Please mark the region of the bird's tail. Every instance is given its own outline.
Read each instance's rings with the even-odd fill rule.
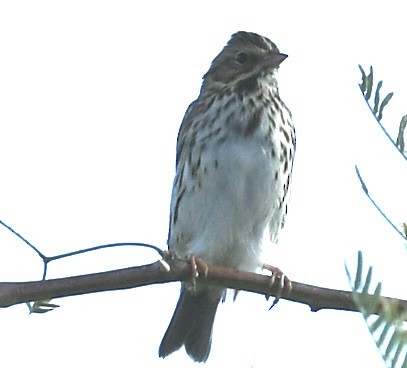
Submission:
[[[208,358],[211,347],[211,338],[213,325],[218,305],[223,291],[211,288],[200,289],[195,292],[189,291],[182,288],[179,300],[170,323],[159,347],[159,356],[163,358],[179,349],[184,345],[188,354],[194,361],[201,362],[205,362]]]

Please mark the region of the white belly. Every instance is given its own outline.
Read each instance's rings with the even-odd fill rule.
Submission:
[[[168,246],[179,256],[183,257],[189,254],[194,254],[208,263],[250,271],[254,271],[263,264],[261,257],[262,239],[274,212],[278,210],[278,205],[282,188],[281,174],[276,178],[276,173],[279,169],[279,161],[271,157],[270,153],[263,148],[257,140],[246,140],[242,137],[234,142],[225,142],[216,149],[208,149],[201,159],[200,187],[188,172],[189,168],[184,169],[184,183],[187,189],[180,205],[177,225],[172,228]]]

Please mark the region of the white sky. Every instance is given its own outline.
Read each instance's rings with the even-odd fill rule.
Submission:
[[[407,113],[406,34],[404,5],[399,1],[378,2],[268,1],[201,2],[161,1],[140,2],[124,1],[17,1],[0,3],[0,151],[1,163],[0,218],[20,232],[49,256],[109,242],[142,241],[165,247],[172,180],[174,173],[176,135],[186,107],[198,94],[202,76],[232,33],[240,30],[255,31],[272,39],[290,57],[280,66],[280,93],[293,112],[298,142],[292,197],[287,224],[278,246],[270,248],[270,262],[281,267],[292,280],[327,287],[348,289],[343,261],[354,264],[358,248],[363,250],[367,263],[373,264],[376,278],[384,282],[384,294],[406,299],[406,255],[403,243],[367,201],[353,171],[357,162],[370,192],[398,225],[407,220],[407,168],[403,161],[388,142],[369,113],[357,85],[360,80],[357,64],[374,65],[377,78],[384,79],[384,91],[396,93],[385,112],[385,123],[394,137],[401,116]],[[119,367],[188,367],[194,365],[182,350],[163,361],[157,358],[157,349],[178,297],[178,283],[56,300],[62,307],[44,315],[28,315],[26,305],[0,310],[2,359],[10,367],[56,365],[60,367],[76,366]],[[330,311],[311,313],[305,306],[283,301],[270,313],[263,297],[241,293],[236,303],[228,302],[219,308],[208,367],[232,366],[237,367],[380,367],[384,366],[359,314]],[[101,271],[147,263],[157,259],[153,253],[134,248],[111,250],[53,263],[49,270],[49,278]],[[43,271],[39,258],[5,229],[0,229],[0,281],[38,280]]]

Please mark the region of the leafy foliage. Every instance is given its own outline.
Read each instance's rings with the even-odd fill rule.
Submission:
[[[362,254],[359,250],[356,275],[353,281],[347,266],[346,271],[349,282],[354,293],[354,298],[356,303],[359,307],[371,334],[388,368],[407,368],[407,330],[402,323],[406,317],[401,313],[396,299],[391,300],[383,298],[380,294],[382,285],[379,282],[374,289],[374,298],[366,298],[371,288],[373,271],[371,266],[369,267],[365,277],[363,277],[363,261]],[[380,310],[379,316],[370,313],[375,310]]]
[[[383,82],[384,81],[379,81],[377,85],[376,90],[374,94],[374,105],[372,109],[378,121],[381,121],[383,114],[383,110],[393,96],[393,92],[387,94],[385,98],[380,103],[380,92]],[[374,68],[370,67],[370,73],[367,75],[361,66],[359,64],[359,68],[362,74],[362,83],[359,85],[363,94],[365,97],[366,101],[369,101],[372,95],[373,87],[373,69]]]
[[[399,128],[398,136],[396,141],[393,140],[384,127],[381,122],[383,116],[383,112],[384,108],[389,102],[393,96],[393,92],[389,93],[381,100],[380,96],[380,92],[383,84],[383,80],[378,82],[375,91],[374,88],[373,67],[370,67],[369,75],[365,72],[361,65],[358,65],[362,75],[362,81],[359,86],[364,97],[372,113],[376,119],[379,125],[385,134],[392,143],[398,150],[407,161],[407,158],[405,152],[404,135],[407,123],[407,114],[402,118],[400,123]]]
[[[380,121],[382,120],[384,107],[388,104],[394,93],[388,93],[382,101],[379,94],[383,84],[382,80],[378,82],[375,91],[374,86],[373,69],[371,65],[369,73],[368,75],[359,64],[359,68],[361,72],[362,81],[359,86],[364,97],[371,111],[380,127],[396,149],[400,152],[403,158],[407,161],[407,157],[405,154],[405,148],[404,135],[407,124],[407,115],[403,116],[399,125],[398,135],[396,141],[392,139]],[[407,226],[405,223],[401,224],[403,230],[399,230],[398,228],[381,209],[370,195],[364,182],[356,164],[356,173],[362,186],[362,188],[369,199],[375,207],[387,221],[403,239],[407,239]],[[374,95],[373,102],[372,99],[373,94]]]
[[[346,266],[346,272],[354,294],[355,303],[357,304],[365,320],[371,334],[378,348],[382,355],[387,367],[392,368],[400,367],[407,368],[407,330],[403,323],[407,316],[403,315],[398,305],[398,301],[394,299],[383,298],[381,295],[381,283],[379,282],[374,289],[374,298],[369,300],[366,296],[371,288],[372,278],[372,267],[369,267],[365,277],[363,277],[363,261],[362,254],[359,250],[358,257],[358,262],[356,275],[353,282],[348,269]],[[407,160],[405,153],[404,133],[407,125],[407,115],[403,116],[400,123],[398,135],[396,141],[392,139],[382,124],[383,110],[393,96],[393,93],[388,93],[381,101],[380,92],[383,84],[382,80],[378,82],[376,88],[374,88],[373,70],[371,66],[368,76],[360,65],[359,65],[362,76],[362,81],[359,85],[362,93],[371,111],[380,127],[388,138],[401,154],[404,159]],[[369,199],[376,208],[401,236],[403,239],[407,239],[407,225],[403,223],[403,230],[399,231],[397,228],[384,213],[369,194],[367,187],[360,174],[358,167],[356,165],[356,173],[361,183],[362,188]],[[380,311],[377,315],[373,311]]]

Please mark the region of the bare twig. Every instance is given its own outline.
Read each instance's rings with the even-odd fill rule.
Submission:
[[[116,247],[127,246],[134,246],[143,247],[155,250],[161,257],[164,255],[164,251],[158,247],[153,245],[144,243],[136,242],[129,242],[113,243],[101,245],[96,246],[82,249],[54,256],[46,256],[36,247],[24,237],[10,226],[1,220],[0,221],[0,225],[4,227],[9,231],[16,236],[25,243],[33,250],[37,253],[38,256],[42,259],[43,263],[43,273],[42,280],[45,280],[46,277],[48,264],[53,261],[82,254],[89,252],[96,251],[103,249]]]
[[[362,187],[363,190],[370,201],[383,217],[404,240],[405,240],[405,236],[404,235],[392,222],[370,195],[368,191],[367,187],[361,175],[357,165],[355,165],[355,170]]]
[[[191,274],[190,264],[183,260],[165,257],[165,259],[148,265],[86,275],[34,282],[0,283],[0,307],[7,307],[17,304],[31,301],[65,297],[105,291],[126,289],[155,284],[178,281],[190,280]],[[318,311],[322,309],[333,309],[349,311],[359,311],[354,301],[352,292],[323,288],[296,282],[292,282],[292,289],[290,293],[283,293],[280,298],[308,305],[312,311]],[[270,280],[269,276],[208,265],[206,273],[198,276],[197,282],[216,284],[229,288],[243,290],[265,295],[276,295],[276,290],[270,289]],[[407,315],[407,301],[403,300],[391,299],[397,301],[400,311]],[[377,313],[381,311],[377,310],[370,313]]]

